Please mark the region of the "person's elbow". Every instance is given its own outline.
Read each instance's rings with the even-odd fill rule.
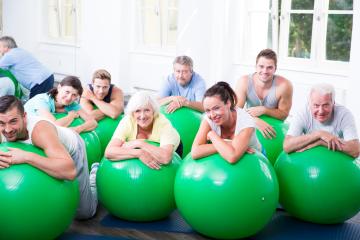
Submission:
[[[226,161],[231,164],[234,164],[238,162],[240,158],[233,155],[230,156],[225,158]]]
[[[162,163],[166,165],[167,164],[171,163],[173,157],[173,153],[172,151],[170,152],[166,152],[164,155],[163,161]]]
[[[191,151],[191,155],[192,159],[196,160],[197,159],[201,158],[201,154],[198,152],[196,147],[193,147]]]
[[[72,166],[69,170],[65,171],[64,177],[63,175],[64,180],[68,180],[71,181],[75,180],[75,179],[77,175],[76,169],[75,166]]]
[[[356,144],[356,146],[354,150],[351,155],[352,157],[357,158],[359,157],[360,153],[360,144],[358,144],[360,143]]]

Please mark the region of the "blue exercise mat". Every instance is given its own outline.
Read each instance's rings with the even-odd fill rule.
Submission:
[[[132,229],[142,230],[155,231],[172,232],[183,233],[195,233],[192,229],[185,221],[180,215],[176,209],[169,217],[163,220],[151,222],[132,222],[120,219],[113,216],[109,214],[102,219],[100,223],[102,226],[107,227],[121,228]]]
[[[263,240],[304,240],[302,239],[311,240],[360,240],[360,223],[355,220],[356,218],[349,220],[342,224],[328,225],[315,224],[298,220],[290,216],[285,212],[278,211],[274,216],[272,220],[264,229],[250,239]]]
[[[58,238],[58,240],[136,240],[136,239],[120,237],[105,236],[99,235],[93,235],[74,233],[65,233]]]

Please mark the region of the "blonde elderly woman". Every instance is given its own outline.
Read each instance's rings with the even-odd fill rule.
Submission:
[[[119,124],[113,135],[112,139],[106,148],[105,155],[109,160],[123,160],[131,158],[138,158],[149,167],[153,169],[160,169],[161,165],[170,163],[172,159],[174,151],[178,148],[180,142],[180,138],[178,133],[172,126],[169,120],[167,120],[165,116],[159,113],[159,105],[147,92],[139,91],[132,96],[128,103],[125,113],[126,114]],[[143,140],[147,140],[160,143],[160,146],[155,146]]]

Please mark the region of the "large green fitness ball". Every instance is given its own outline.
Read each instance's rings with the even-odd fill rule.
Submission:
[[[181,158],[175,153],[172,163],[166,166],[163,165],[160,170],[154,170],[145,165],[138,159],[134,159],[114,161],[110,161],[105,158],[102,159],[97,174],[97,186],[99,199],[103,205],[109,212],[115,216],[126,220],[135,221],[152,221],[161,219],[167,217],[175,208],[174,192],[173,192],[175,175]]]
[[[8,70],[5,70],[0,68],[0,77],[5,76],[3,77],[8,77],[13,83],[15,88],[15,92],[14,94],[17,98],[21,99],[22,95],[23,95],[20,84],[18,82],[14,75]]]
[[[256,130],[256,135],[262,145],[265,149],[267,157],[273,165],[274,165],[277,158],[282,151],[283,149],[283,144],[286,133],[288,129],[288,125],[282,121],[265,115],[258,117],[261,119],[266,122],[273,127],[276,133],[276,137],[271,139],[268,139],[264,137],[263,136],[259,130]]]
[[[99,138],[95,131],[87,131],[89,132],[84,132],[80,133],[81,138],[84,140],[86,148],[87,157],[89,169],[90,169],[92,164],[95,162],[99,162],[102,156],[101,150],[101,146]],[[80,118],[75,118],[69,127],[74,127],[84,123],[84,121]],[[56,119],[59,119],[64,117],[68,114],[66,113],[56,113],[52,115],[54,115]]]
[[[275,167],[279,182],[280,190],[280,202],[287,211],[292,215],[300,219],[311,222],[323,224],[329,224],[340,223],[354,216],[360,209],[360,159],[355,160],[346,154],[339,152],[334,152],[320,146],[303,152],[287,154],[283,152],[276,162]]]
[[[103,157],[106,148],[111,139],[114,132],[124,115],[122,113],[118,118],[114,119],[112,119],[108,117],[106,117],[100,120],[96,129],[94,130],[97,134],[99,138],[101,146],[101,154]]]
[[[54,239],[66,230],[74,218],[79,201],[79,193],[77,181],[68,181],[58,180],[48,175],[44,172],[27,164],[20,164],[18,165],[13,165],[8,168],[0,170],[0,194],[1,198],[0,211],[0,239],[8,240],[29,239],[45,240],[46,239]],[[0,145],[0,151],[7,151],[7,146],[17,148],[44,156],[44,152],[32,145],[13,142],[15,143],[5,143]]]
[[[183,107],[170,114],[166,113],[166,106],[162,106],[160,109],[160,112],[165,115],[167,119],[171,122],[173,126],[178,132],[180,136],[183,146],[183,156],[186,156],[191,150],[192,144],[200,125],[201,121],[201,113],[195,110],[185,107]]]
[[[177,173],[175,181],[175,197],[177,206],[181,214],[187,222],[197,231],[209,237],[223,239],[230,239],[241,238],[253,235],[260,230],[270,221],[278,203],[278,197],[279,193],[278,184],[274,169],[268,160],[260,153],[246,154],[235,164],[229,164],[218,154],[211,155],[197,160],[193,160],[190,154],[185,158]]]

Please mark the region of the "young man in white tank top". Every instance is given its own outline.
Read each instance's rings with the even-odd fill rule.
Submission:
[[[27,163],[43,171],[49,175],[58,179],[71,180],[77,179],[79,183],[80,201],[76,216],[79,219],[86,219],[92,217],[96,212],[97,205],[96,180],[96,171],[91,172],[93,176],[89,177],[85,146],[83,141],[77,133],[70,129],[56,126],[49,121],[36,117],[27,116],[20,100],[13,96],[4,96],[0,98],[0,122],[1,142],[13,142],[17,141],[31,144],[40,148],[44,151],[47,157],[41,156],[35,153],[25,151],[15,148],[9,148],[9,152],[4,152],[0,151],[0,170],[11,166],[17,164]]]
[[[272,127],[272,126],[257,117],[263,115],[267,115],[274,118],[282,120],[286,119],[289,114],[292,102],[293,87],[289,80],[281,76],[275,74],[277,66],[277,57],[275,52],[270,49],[263,49],[258,55],[256,59],[256,72],[253,74],[243,76],[236,82],[235,90],[238,100],[238,106],[244,108],[246,103],[246,109],[249,114],[254,117],[257,127],[265,138],[272,138],[276,136],[276,133]]]

